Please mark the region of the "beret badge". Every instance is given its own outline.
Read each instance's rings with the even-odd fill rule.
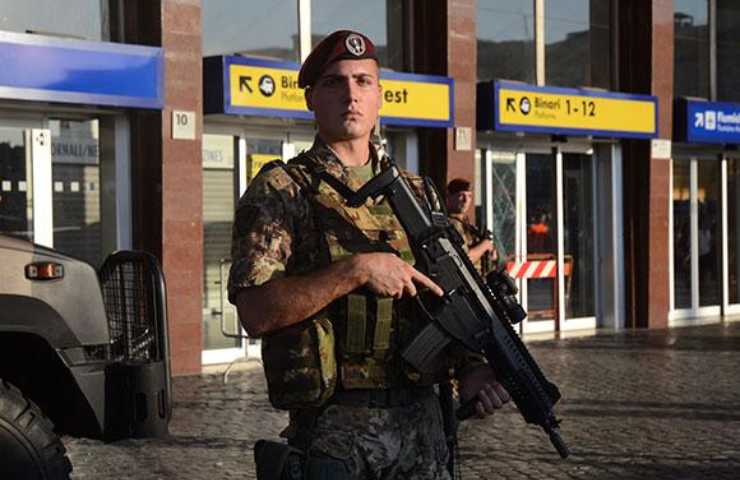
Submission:
[[[366,47],[364,39],[360,36],[356,34],[351,34],[346,37],[345,42],[345,46],[347,51],[358,57],[362,56],[366,51]]]

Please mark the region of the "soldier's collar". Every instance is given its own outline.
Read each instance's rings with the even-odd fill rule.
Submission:
[[[339,158],[338,154],[330,147],[317,135],[315,138],[314,143],[310,151],[313,157],[320,165],[326,171],[343,180],[346,180],[347,169],[351,167],[346,167]],[[369,145],[370,159],[372,163],[374,173],[378,173],[380,169],[380,161],[378,157],[378,153],[374,145],[370,141]]]

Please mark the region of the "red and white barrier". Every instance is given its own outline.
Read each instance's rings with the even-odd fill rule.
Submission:
[[[520,263],[512,262],[508,262],[506,266],[508,274],[514,278],[555,278],[557,271],[557,264],[556,260],[536,260],[532,261],[527,261]]]

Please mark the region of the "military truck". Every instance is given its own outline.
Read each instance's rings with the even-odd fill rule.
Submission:
[[[171,414],[171,396],[164,279],[156,259],[143,252],[123,251],[110,255],[98,271],[85,262],[18,238],[0,235],[0,479],[68,479],[72,466],[61,438],[65,435],[89,437],[106,441],[166,435]]]

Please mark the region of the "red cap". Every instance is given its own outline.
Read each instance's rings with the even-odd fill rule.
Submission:
[[[463,191],[471,191],[471,182],[467,180],[460,178],[456,178],[448,183],[447,190],[450,195],[453,195]]]
[[[303,88],[312,86],[327,66],[336,61],[346,59],[373,59],[379,63],[374,45],[370,39],[358,32],[347,30],[340,30],[334,32],[323,39],[311,52],[301,67],[298,78],[298,87]]]

